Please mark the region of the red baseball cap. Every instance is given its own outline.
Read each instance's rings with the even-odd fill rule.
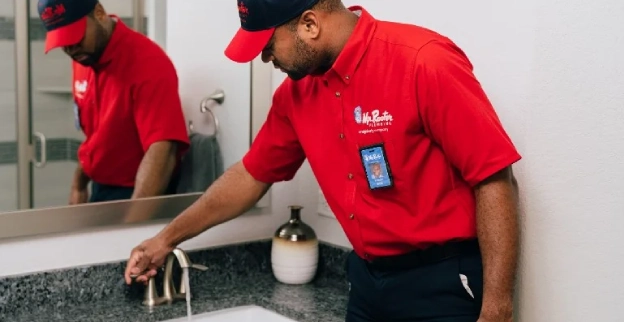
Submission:
[[[74,45],[80,42],[83,38],[85,34],[87,25],[87,16],[96,6],[99,0],[39,0],[38,5],[38,10],[40,18],[46,28],[45,53],[47,53],[51,50],[56,48]]]
[[[251,61],[259,55],[269,42],[275,30],[275,28],[293,19],[316,4],[320,0],[237,0],[239,16],[241,23],[241,27],[237,32],[225,50],[225,55],[233,61],[241,63],[246,63]]]

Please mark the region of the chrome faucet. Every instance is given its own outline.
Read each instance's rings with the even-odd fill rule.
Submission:
[[[143,304],[150,307],[160,305],[165,303],[170,304],[179,299],[186,299],[186,292],[187,292],[183,276],[181,278],[179,290],[178,292],[173,284],[173,263],[176,258],[182,269],[188,269],[192,268],[204,271],[208,269],[206,266],[198,264],[193,264],[186,253],[182,249],[176,248],[167,256],[166,263],[164,268],[163,287],[163,294],[160,298],[156,289],[154,277],[150,278],[145,292]]]

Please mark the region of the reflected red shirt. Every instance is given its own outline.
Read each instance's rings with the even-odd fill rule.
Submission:
[[[119,18],[109,43],[96,68],[90,68],[73,62],[73,93],[79,117],[80,127],[86,137],[78,151],[78,158],[83,170],[92,180],[101,184],[130,187],[134,186],[138,168],[149,146],[158,141],[171,140],[179,142],[178,148],[180,157],[188,148],[189,141],[180,99],[178,93],[178,78],[174,66],[164,51],[147,37],[127,27]]]
[[[350,10],[361,10],[361,17],[351,38],[331,69],[323,76],[306,78],[296,82],[287,78],[276,91],[268,118],[242,161],[247,169],[258,181],[273,182],[291,180],[303,162],[307,158],[331,209],[342,226],[356,253],[365,258],[398,254],[448,240],[476,238],[476,209],[473,186],[498,171],[518,161],[521,157],[503,128],[493,107],[473,73],[469,59],[451,40],[430,30],[416,26],[376,20],[360,6]],[[360,147],[383,143],[395,185],[388,189],[370,190],[359,152]]]

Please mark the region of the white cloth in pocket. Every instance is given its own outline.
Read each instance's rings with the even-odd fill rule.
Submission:
[[[467,276],[463,274],[459,274],[461,281],[463,286],[470,296],[474,299],[474,297],[473,293],[468,284],[468,280]]]

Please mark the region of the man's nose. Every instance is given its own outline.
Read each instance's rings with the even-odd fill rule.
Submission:
[[[63,47],[63,49],[67,54],[72,55],[76,53],[78,49],[78,46],[76,45],[70,45],[72,46],[67,46]]]
[[[269,51],[265,50],[261,52],[261,58],[264,63],[268,63],[274,60],[274,57]]]

